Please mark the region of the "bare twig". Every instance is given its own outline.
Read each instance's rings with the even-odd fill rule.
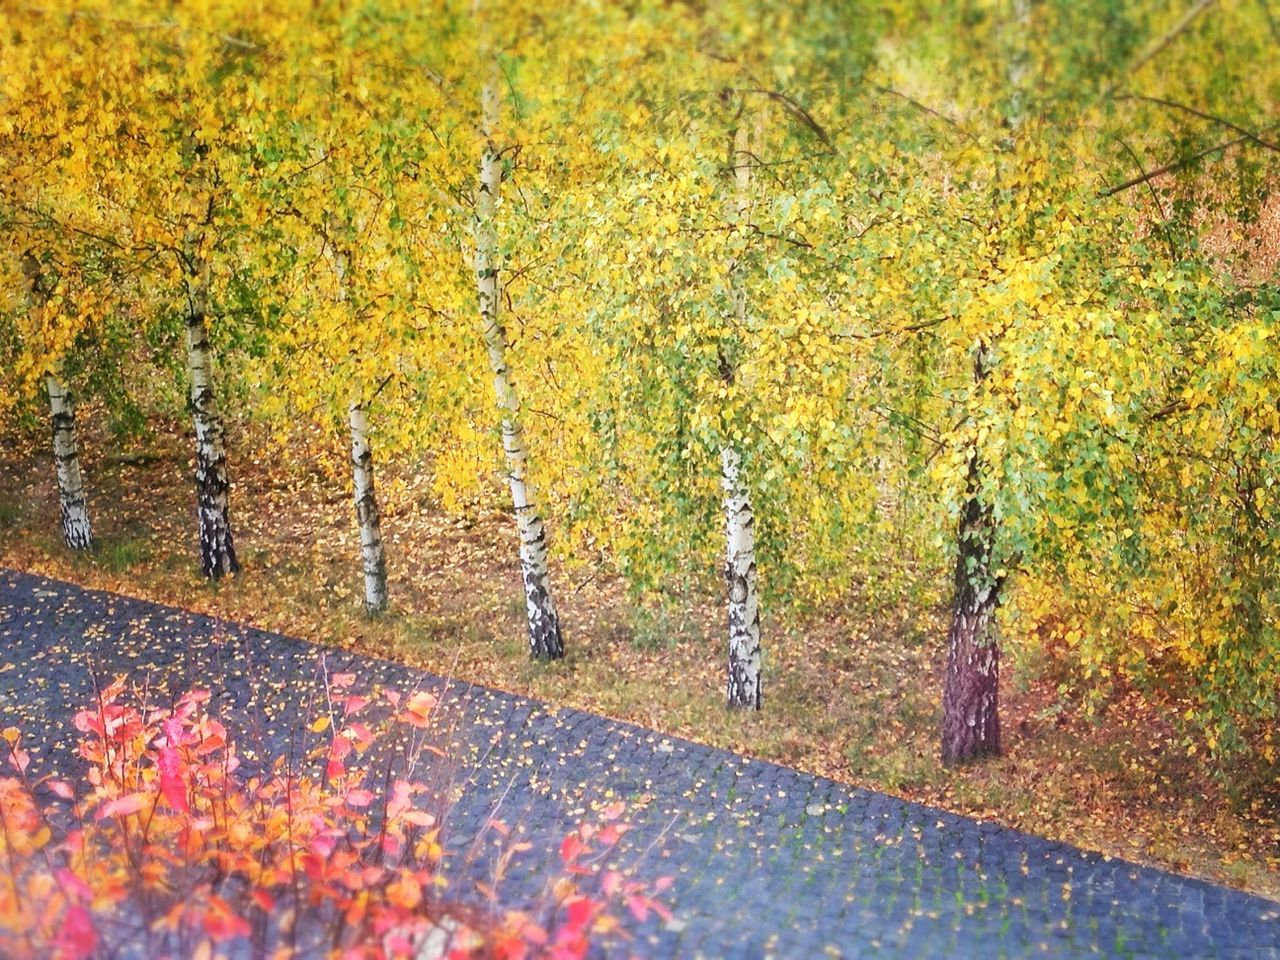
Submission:
[[[1197,0],[1177,22],[1163,35],[1159,38],[1112,83],[1104,93],[1104,97],[1109,97],[1114,94],[1128,77],[1135,73],[1157,56],[1175,39],[1201,14],[1214,4],[1217,0]]]
[[[1188,105],[1158,97],[1135,94],[1123,94],[1116,96],[1115,100],[1130,100],[1147,102],[1183,111],[1202,119],[1221,125],[1243,136],[1253,143],[1276,152],[1280,152],[1280,146],[1272,141],[1263,139],[1257,134],[1252,131],[1224,118],[1203,111]]]

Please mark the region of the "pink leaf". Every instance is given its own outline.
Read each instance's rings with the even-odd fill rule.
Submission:
[[[639,921],[643,922],[647,918],[650,907],[650,903],[647,898],[638,895],[629,897],[627,901],[628,908],[634,917]]]
[[[77,905],[68,909],[63,917],[56,943],[59,955],[70,960],[83,960],[93,954],[99,942],[89,911],[82,906]]]
[[[160,790],[167,802],[176,810],[186,813],[190,812],[186,788],[183,777],[183,765],[179,750],[173,746],[167,746],[160,749],[157,762],[160,773]]]
[[[574,927],[583,927],[590,921],[595,911],[595,903],[588,898],[582,897],[574,900],[568,904],[567,913],[567,922]]]
[[[28,752],[16,747],[11,747],[10,763],[21,773],[25,773],[30,763],[30,758]]]
[[[148,794],[138,792],[123,796],[107,802],[98,811],[95,819],[100,820],[110,816],[126,816],[135,814],[145,808],[149,800]]]
[[[93,891],[81,878],[69,869],[63,868],[56,871],[55,876],[59,884],[67,895],[75,901],[90,901],[93,896]]]

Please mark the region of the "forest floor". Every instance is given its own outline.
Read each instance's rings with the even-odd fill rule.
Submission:
[[[1152,863],[1280,900],[1280,804],[1275,797],[1231,797],[1198,757],[1189,757],[1172,721],[1187,705],[1121,690],[1092,718],[1061,693],[1053,663],[1015,653],[1005,668],[1002,710],[1005,754],[996,761],[949,771],[937,762],[937,731],[946,611],[906,602],[876,606],[859,597],[784,621],[765,616],[766,704],[758,715],[728,715],[723,707],[722,606],[712,590],[661,606],[637,603],[618,578],[599,570],[560,572],[556,582],[568,653],[564,661],[542,666],[528,661],[515,532],[509,513],[494,508],[460,519],[437,511],[414,476],[396,477],[383,516],[393,611],[374,621],[363,616],[355,525],[345,486],[327,481],[322,471],[252,454],[251,437],[232,436],[233,520],[243,573],[215,586],[199,577],[188,441],[175,423],[117,454],[94,456],[108,445],[86,436],[84,463],[98,550],[91,556],[71,555],[60,543],[52,465],[42,437],[0,437],[0,564],[189,609],[389,659],[558,704],[585,709],[855,785],[862,785],[1129,860]]]

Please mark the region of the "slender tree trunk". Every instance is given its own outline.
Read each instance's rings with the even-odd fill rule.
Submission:
[[[52,440],[58,487],[63,538],[69,549],[88,550],[94,546],[78,451],[75,408],[72,398],[57,376],[50,374],[45,379],[51,410]]]
[[[526,602],[531,656],[536,659],[557,659],[565,654],[560,625],[551,591],[544,524],[528,482],[529,454],[520,422],[518,394],[507,363],[507,338],[499,316],[500,287],[498,274],[495,211],[501,183],[501,160],[491,138],[498,119],[498,84],[492,79],[483,90],[484,145],[475,204],[475,266],[481,323],[492,374],[501,427],[508,478],[520,540],[520,555]]]
[[[762,663],[755,551],[754,520],[749,493],[742,476],[741,457],[733,446],[727,444],[721,449],[723,502],[726,519],[727,556],[725,574],[728,597],[728,626],[729,630],[727,699],[729,707],[760,709],[762,704]]]
[[[353,397],[349,407],[349,422],[352,446],[351,453],[353,473],[355,510],[360,537],[365,587],[365,605],[367,613],[374,615],[384,612],[388,605],[388,591],[386,567],[380,525],[380,514],[375,494],[372,455],[368,437],[368,425],[364,407]]]
[[[981,465],[976,450],[969,466],[967,498],[960,521],[954,581],[955,593],[951,625],[948,634],[948,657],[944,684],[941,744],[943,762],[950,766],[1000,754],[999,693],[999,666],[1000,652],[995,616],[1001,597],[1004,576],[993,568],[995,523],[991,508],[978,495]]]
[[[190,381],[190,404],[196,436],[196,465],[195,476],[202,570],[205,576],[215,580],[240,570],[235,552],[229,510],[230,483],[227,474],[223,424],[218,409],[213,385],[212,362],[207,326],[209,280],[207,263],[202,260],[195,241],[187,244],[186,259],[187,310],[186,319],[187,362]]]
[[[955,765],[997,755],[1001,752],[999,714],[999,640],[995,620],[1005,576],[996,557],[997,524],[992,506],[982,493],[982,479],[988,468],[982,451],[975,445],[969,462],[965,500],[959,524],[952,619],[948,634],[948,651],[942,703],[941,754],[944,764]],[[1008,97],[1004,117],[1007,134],[1002,149],[1001,165],[1008,164],[1025,117],[1027,79],[1030,68],[1030,55],[1027,43],[1031,11],[1030,0],[1014,0],[1007,68]],[[988,343],[979,342],[974,357],[974,382],[980,386],[989,376],[992,359]]]
[[[721,446],[721,476],[726,527],[726,578],[728,622],[727,701],[729,708],[762,709],[762,660],[753,509],[740,453],[729,441]],[[734,206],[740,222],[750,217],[751,175],[749,133],[745,123],[740,123],[731,133],[729,163],[734,183]],[[738,325],[743,328],[747,321],[747,297],[740,263],[730,265],[732,301]],[[721,353],[721,377],[731,383],[736,375],[733,363]]]
[[[370,616],[377,615],[388,609],[389,597],[384,549],[380,526],[380,512],[376,498],[372,455],[367,417],[360,393],[353,388],[348,408],[355,512],[360,540],[362,565],[365,588],[365,609]],[[326,245],[335,277],[337,303],[345,309],[350,303],[348,284],[349,252],[340,239],[339,227],[334,216],[327,216]]]
[[[75,407],[72,396],[57,375],[49,372],[45,381],[50,406],[52,445],[59,496],[61,523],[64,541],[69,548],[76,550],[90,550],[94,546],[79,457]],[[29,285],[29,307],[34,311],[45,311],[50,295],[40,260],[34,253],[24,253],[22,266]]]

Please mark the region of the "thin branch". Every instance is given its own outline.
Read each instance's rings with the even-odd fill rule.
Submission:
[[[1176,248],[1172,236],[1169,231],[1168,218],[1159,195],[1151,181],[1148,178],[1145,182],[1162,221],[1162,229],[1171,259],[1178,260]],[[1146,176],[1146,171],[1141,159],[1126,140],[1120,137],[1119,141],[1131,158],[1139,171],[1140,175]]]
[[[929,106],[898,90],[879,84],[873,83],[869,85],[876,91],[886,95],[897,97],[915,108],[944,122],[971,141],[976,142],[977,136],[962,126],[959,121]]]
[[[863,334],[854,333],[834,335],[835,339],[846,340],[869,340],[906,333],[920,332],[940,325],[950,319],[949,315],[897,328],[889,328],[878,330]]]
[[[1161,53],[1168,45],[1190,26],[1196,18],[1214,4],[1217,0],[1199,0],[1162,36],[1129,66],[1119,78],[1108,87],[1104,94],[1104,98],[1113,95],[1128,77],[1135,73]]]
[[[1196,153],[1170,162],[1156,169],[1100,192],[1100,197],[1109,197],[1168,173],[1178,170],[1216,152],[1224,151],[1252,140],[1253,136],[1243,136],[1211,146]]]
[[[762,94],[782,104],[785,109],[807,126],[832,153],[838,153],[829,135],[806,108],[786,94],[779,91],[762,88],[756,88],[749,92]]]
[[[1157,97],[1135,94],[1125,94],[1116,96],[1115,100],[1131,100],[1147,102],[1183,111],[1197,117],[1223,126],[1243,136],[1257,145],[1280,153],[1280,146],[1271,141],[1262,139],[1259,135],[1226,119],[1178,102]]]

